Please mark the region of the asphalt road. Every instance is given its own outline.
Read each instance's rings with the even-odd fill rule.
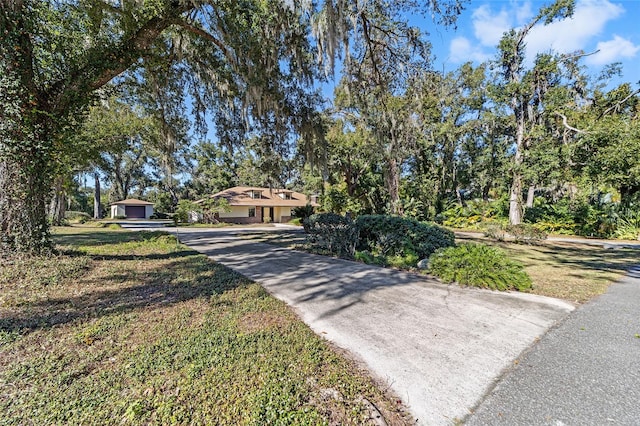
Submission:
[[[610,287],[608,292],[579,308],[557,327],[553,329],[525,354],[511,371],[507,372],[500,382],[467,420],[468,425],[640,425],[640,269],[635,269],[622,281]]]
[[[314,331],[346,350],[404,402],[421,425],[445,425],[454,424],[465,418],[515,360],[551,327],[573,310],[573,306],[561,300],[528,294],[497,292],[443,284],[419,275],[285,249],[238,237],[240,230],[227,228],[212,230],[193,228],[181,228],[180,241],[260,283],[272,294],[289,304]]]

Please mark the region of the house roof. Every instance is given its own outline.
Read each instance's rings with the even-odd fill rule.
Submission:
[[[310,202],[310,199],[305,195],[301,193],[284,189],[267,188],[261,187],[237,186],[222,191],[212,195],[211,198],[225,198],[231,206],[253,206],[276,207],[295,207],[304,206],[308,204],[317,205]],[[251,198],[251,191],[261,191],[261,198]],[[278,194],[291,194],[291,200],[284,199]],[[200,203],[205,200],[199,200],[195,203]]]
[[[149,202],[137,199],[126,199],[124,200],[123,200],[111,203],[110,205],[116,205],[135,206],[139,206],[154,205],[154,203]]]

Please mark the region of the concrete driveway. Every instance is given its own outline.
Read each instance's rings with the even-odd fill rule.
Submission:
[[[262,284],[271,294],[291,305],[313,330],[338,346],[347,350],[376,377],[388,385],[407,405],[420,424],[442,425],[455,423],[467,416],[502,374],[520,355],[551,327],[573,310],[573,306],[560,300],[528,294],[495,292],[443,284],[418,275],[289,250],[240,238],[238,229],[187,229],[180,229],[181,241],[221,263]]]

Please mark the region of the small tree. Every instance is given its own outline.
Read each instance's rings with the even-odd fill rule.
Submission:
[[[201,205],[194,202],[190,200],[179,200],[176,210],[173,216],[174,223],[184,223],[189,222],[190,217],[192,213],[201,213],[202,209]]]
[[[222,212],[229,212],[231,209],[228,200],[224,198],[209,198],[201,203],[203,217],[202,221],[205,223],[219,223],[217,215]]]

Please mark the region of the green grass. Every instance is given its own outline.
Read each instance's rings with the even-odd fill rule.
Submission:
[[[91,228],[66,227],[57,229],[54,236],[62,252],[51,259],[5,260],[0,265],[0,413],[1,424],[364,424],[370,415],[362,401],[373,402],[391,424],[407,424],[410,420],[398,405],[397,399],[380,390],[353,362],[340,355],[298,319],[285,304],[268,295],[262,287],[175,242],[174,237],[159,233]]]

